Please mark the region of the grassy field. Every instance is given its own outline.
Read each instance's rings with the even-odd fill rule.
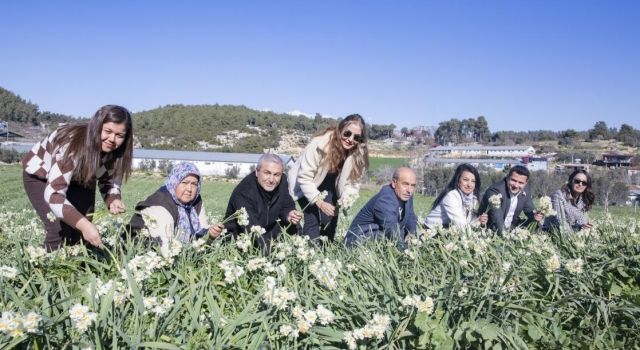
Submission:
[[[122,188],[128,215],[96,220],[109,250],[95,251],[76,245],[48,255],[42,251],[42,226],[26,200],[18,166],[0,167],[0,348],[30,349],[408,349],[586,349],[640,349],[640,224],[629,208],[616,207],[607,216],[597,207],[593,216],[597,229],[576,234],[553,233],[545,236],[520,229],[500,238],[481,230],[440,230],[437,236],[421,231],[423,240],[412,240],[406,250],[398,250],[393,242],[371,242],[351,251],[337,242],[317,246],[297,236],[280,238],[269,256],[248,247],[250,236],[172,245],[167,251],[141,241],[120,241],[119,222],[125,222],[135,203],[154,191],[164,180],[158,176],[137,175]],[[209,214],[220,219],[235,183],[206,178],[202,193]],[[425,216],[433,198],[415,197],[418,216]],[[375,189],[364,191],[350,215],[375,193]],[[339,223],[338,234],[343,236],[349,217]]]
[[[394,169],[405,164],[407,160],[406,158],[402,158],[380,157],[369,157],[370,164],[369,169],[371,171],[375,171],[381,168],[386,167]]]
[[[0,166],[0,202],[6,208],[21,209],[30,208],[22,183],[21,170],[18,166]],[[202,191],[202,195],[207,211],[215,217],[224,215],[230,194],[239,180],[230,180],[215,178],[205,178]],[[164,178],[157,174],[153,175],[136,173],[131,180],[123,185],[123,199],[127,208],[132,209],[136,203],[144,199],[164,183]],[[433,202],[433,197],[417,195],[414,198],[414,206],[419,217],[424,217],[429,211]],[[378,191],[379,186],[373,185],[363,186],[360,197],[351,211],[356,212]],[[615,217],[633,218],[637,216],[632,207],[620,206],[609,207],[609,213]],[[374,158],[378,166],[389,165],[397,166],[402,164],[403,160],[394,158]],[[603,208],[595,206],[590,214],[595,219],[602,218],[604,214]],[[99,210],[103,204],[99,199],[97,203]]]

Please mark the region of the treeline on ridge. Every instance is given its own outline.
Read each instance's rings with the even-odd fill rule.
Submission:
[[[214,105],[170,105],[147,111],[135,113],[133,119],[137,138],[143,147],[163,149],[198,149],[202,147],[201,142],[206,140],[209,145],[222,146],[218,151],[239,152],[254,152],[261,153],[264,149],[277,147],[282,132],[297,131],[304,134],[311,135],[335,124],[339,119],[327,118],[317,114],[312,118],[268,111],[257,111],[244,106],[222,105]],[[393,134],[394,124],[387,125],[369,125],[368,129],[370,138],[377,139],[388,137]],[[233,145],[226,145],[216,137],[225,134],[229,137],[239,138]],[[228,133],[235,130],[243,136],[241,137],[236,133]]]

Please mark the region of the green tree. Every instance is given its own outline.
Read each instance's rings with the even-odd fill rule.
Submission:
[[[590,141],[606,139],[609,139],[610,135],[609,134],[609,129],[607,126],[606,122],[602,121],[597,121],[599,122],[596,122],[593,128],[588,131],[588,136],[587,140]]]

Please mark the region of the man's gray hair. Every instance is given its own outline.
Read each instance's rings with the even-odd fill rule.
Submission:
[[[414,170],[410,168],[405,166],[401,166],[401,167],[396,168],[392,176],[392,179],[397,181],[399,178],[399,176],[400,172],[404,170],[408,170],[415,174],[415,172]]]
[[[262,155],[261,155],[258,161],[256,166],[256,170],[260,170],[262,162],[264,161],[279,164],[284,170],[284,163],[282,159],[277,154],[271,153],[266,153]]]
[[[396,168],[392,176],[393,181],[394,180],[398,180],[399,178],[399,168]]]

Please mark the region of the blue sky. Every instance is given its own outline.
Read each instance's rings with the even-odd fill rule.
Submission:
[[[136,112],[168,104],[232,104],[283,112],[299,111],[339,117],[358,112],[372,123],[393,123],[398,126],[431,125],[453,118],[487,117],[491,130],[590,129],[599,119],[614,127],[626,122],[640,129],[640,1],[358,1],[336,0],[310,1],[25,1],[5,1],[0,12],[0,29],[3,35],[0,54],[0,85],[50,111],[78,116],[90,116],[101,105],[113,103],[123,105]]]

